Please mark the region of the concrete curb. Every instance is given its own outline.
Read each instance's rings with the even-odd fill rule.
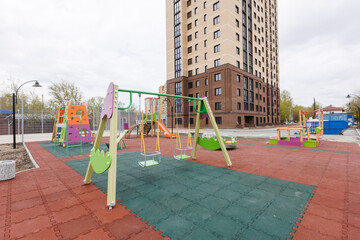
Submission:
[[[34,164],[35,168],[39,168],[39,165],[38,165],[28,149],[25,143],[23,143],[24,146],[27,152],[32,163]],[[16,172],[18,173],[22,172],[24,171],[20,171],[21,172]],[[26,171],[28,170],[23,170]],[[30,168],[29,170],[31,170]]]

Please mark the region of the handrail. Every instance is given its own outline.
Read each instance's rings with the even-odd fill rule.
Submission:
[[[205,111],[198,110],[196,107],[196,100],[194,100],[194,110],[198,113],[202,114],[206,114],[207,113],[205,109]],[[202,100],[203,100],[203,99],[202,98]]]
[[[130,108],[132,104],[132,92],[129,92],[130,96],[130,102],[128,106],[126,107],[118,107],[118,110],[125,110]]]

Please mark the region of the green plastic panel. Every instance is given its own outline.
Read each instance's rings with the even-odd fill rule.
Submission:
[[[218,140],[213,137],[209,138],[205,137],[204,138],[198,137],[198,144],[202,147],[208,150],[216,150],[220,149],[220,145],[218,141]]]
[[[276,139],[269,139],[269,144],[277,145],[278,144],[278,140]]]
[[[317,147],[317,145],[316,141],[303,141],[303,147],[315,147],[313,148]]]
[[[94,172],[100,174],[106,171],[111,165],[111,157],[110,152],[105,152],[101,150],[98,150],[92,149],[90,153],[90,162]]]

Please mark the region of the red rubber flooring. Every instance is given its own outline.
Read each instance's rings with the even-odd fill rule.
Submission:
[[[27,143],[28,148],[41,168],[17,174],[15,179],[0,183],[0,239],[165,239],[154,228],[143,222],[123,206],[119,204],[110,212],[106,207],[106,195],[94,185],[83,185],[83,178],[63,162],[70,159],[63,158],[58,159],[44,149],[37,143]],[[316,186],[317,190],[292,239],[360,239],[360,155],[331,152],[310,151],[281,148],[271,148],[260,142],[242,142],[254,145],[239,145],[237,149],[229,152],[235,170]],[[197,162],[222,167],[226,167],[221,151],[208,151],[198,147]],[[360,149],[357,144],[326,142],[318,150],[360,153]],[[171,157],[175,147],[175,140],[161,138],[161,154]],[[126,139],[127,151],[138,151],[140,147],[140,139]],[[147,150],[155,149],[155,138],[145,138]],[[88,157],[85,155],[69,158],[78,159]]]

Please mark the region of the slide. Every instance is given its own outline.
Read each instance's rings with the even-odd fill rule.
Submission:
[[[167,127],[163,124],[161,120],[157,120],[159,121],[156,121],[156,124],[166,137],[172,138],[176,138],[176,135],[175,134],[171,134],[171,133]]]
[[[140,124],[134,124],[136,125],[131,125],[128,130],[128,131],[125,136],[125,138],[130,138],[131,133],[135,128],[140,127]]]

